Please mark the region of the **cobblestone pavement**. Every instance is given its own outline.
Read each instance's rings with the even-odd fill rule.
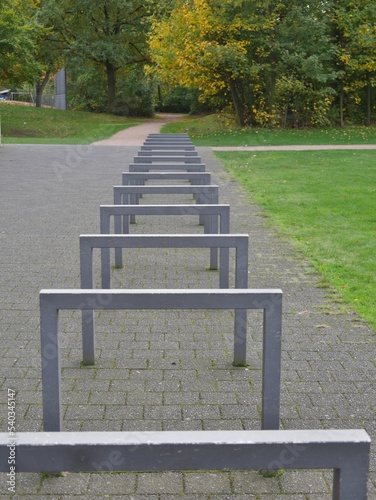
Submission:
[[[80,314],[73,311],[61,313],[64,430],[260,429],[262,347],[261,316],[257,313],[249,314],[248,368],[233,368],[232,363],[232,311],[171,312],[105,311],[97,314],[97,362],[95,367],[81,367]],[[76,288],[80,286],[78,234],[99,233],[99,204],[112,204],[112,186],[121,183],[121,175],[137,153],[137,147],[96,146],[8,146],[0,148],[0,281],[1,388],[0,425],[3,432],[7,430],[7,389],[16,389],[17,431],[42,431],[42,408],[38,293],[43,288]],[[210,148],[197,148],[216,184],[220,185],[220,202],[231,204],[231,231],[250,234],[249,287],[254,288],[282,288],[284,293],[281,427],[288,429],[330,428],[365,428],[373,439],[376,433],[375,416],[376,411],[374,333],[364,322],[342,305],[335,303],[329,291],[319,287],[319,277],[290,244],[264,225],[263,212],[224,170]],[[182,497],[187,500],[223,499],[250,500],[330,500],[332,471],[287,471],[278,477],[263,477],[259,472],[229,471],[188,472],[153,473],[70,473],[63,477],[45,477],[40,474],[18,474],[15,497],[7,494],[6,474],[0,474],[0,498],[78,499],[83,498],[151,500],[170,500]],[[126,252],[123,269],[113,270],[115,286],[134,288],[209,288],[218,286],[218,273],[208,270],[208,250],[140,250]],[[203,230],[192,217],[153,219],[140,217],[131,230],[135,233],[195,233]],[[376,499],[376,465],[373,451],[369,484],[369,499]],[[161,196],[143,198],[142,203],[160,203]],[[169,202],[192,203],[192,198],[170,198]],[[98,276],[98,258],[96,254],[96,271]]]

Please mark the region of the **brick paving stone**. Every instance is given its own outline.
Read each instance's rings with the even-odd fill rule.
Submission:
[[[158,493],[163,494],[174,494],[177,496],[182,494],[184,489],[183,482],[183,473],[163,472],[153,472],[149,473],[137,473],[137,493],[146,494],[153,494]]]
[[[88,487],[90,479],[90,475],[83,473],[72,473],[62,477],[50,477],[42,478],[42,482],[40,490],[40,494],[63,494],[61,495],[70,494],[86,494]]]
[[[110,474],[100,473],[90,475],[90,480],[87,491],[88,496],[96,495],[100,492],[111,495],[111,496],[120,492],[125,496],[135,493],[137,482],[137,473],[125,473],[121,474],[113,473]]]
[[[280,478],[281,488],[287,493],[302,492],[300,493],[310,492],[318,494],[322,494],[329,493],[332,480],[332,474],[325,473],[318,471],[285,471],[283,475]]]
[[[206,472],[189,472],[184,474],[185,484],[185,490],[188,494],[197,493],[232,493],[231,478],[230,473]]]
[[[96,367],[82,367],[80,312],[62,311],[61,317],[63,429],[73,431],[244,429],[260,428],[262,345],[261,312],[249,312],[248,368],[233,368],[232,363],[233,339],[233,311],[102,311],[96,313]],[[137,153],[138,147],[6,145],[0,149],[0,336],[2,348],[0,364],[0,429],[6,430],[6,401],[8,387],[17,389],[17,430],[22,431],[42,430],[42,414],[38,293],[43,288],[77,288],[80,284],[78,235],[99,233],[99,204],[113,204],[112,186],[121,184],[121,175]],[[310,264],[282,237],[266,226],[262,212],[240,185],[232,181],[210,148],[197,148],[215,183],[220,186],[220,202],[231,205],[231,232],[250,234],[249,288],[281,288],[284,293],[281,406],[281,427],[287,429],[332,428],[365,428],[374,440],[376,407],[374,333],[365,322],[341,305],[336,304],[328,290],[319,288],[319,277]],[[63,499],[98,498],[102,499],[167,500],[183,496],[187,500],[246,500],[325,500],[331,498],[331,473],[318,471],[287,471],[279,478],[264,478],[254,471],[196,472],[68,474],[64,477],[43,477],[38,474],[18,474],[16,498]],[[209,251],[161,250],[124,251],[124,268],[113,270],[113,282],[117,287],[214,288],[218,287],[218,272],[208,272]],[[130,233],[203,233],[195,217],[138,218]],[[376,456],[372,445],[369,499],[376,500]],[[193,197],[170,196],[168,203],[194,203]],[[0,499],[8,498],[5,475],[0,474]],[[99,251],[95,251],[94,270],[97,284],[100,276]],[[161,203],[161,196],[147,196],[140,203]]]
[[[234,492],[235,494],[254,493],[280,493],[280,477],[263,477],[263,475],[258,472],[254,471],[247,471],[245,472],[234,472],[232,476],[232,481]]]

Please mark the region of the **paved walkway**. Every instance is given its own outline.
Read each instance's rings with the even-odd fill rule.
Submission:
[[[231,312],[135,312],[101,312],[97,318],[97,363],[95,368],[81,367],[80,315],[75,311],[61,314],[64,430],[259,429],[260,423],[262,345],[261,318],[259,314],[249,314],[249,368],[235,368],[231,365],[233,321]],[[112,186],[121,183],[121,175],[137,153],[137,147],[107,146],[5,146],[0,149],[0,283],[1,389],[0,424],[2,432],[7,430],[7,389],[17,389],[17,431],[42,430],[42,413],[38,292],[43,288],[79,288],[78,235],[85,233],[99,233],[99,204],[112,204]],[[375,417],[376,407],[374,333],[362,320],[333,301],[328,290],[319,288],[319,277],[291,245],[264,225],[261,209],[251,201],[241,186],[230,178],[210,148],[197,148],[220,190],[220,201],[231,205],[231,232],[250,234],[249,287],[254,288],[282,288],[284,294],[281,426],[287,429],[318,428],[365,428],[374,440],[376,436]],[[85,498],[150,500],[173,500],[181,497],[187,500],[227,499],[246,500],[330,500],[331,473],[327,471],[287,471],[279,478],[266,478],[255,472],[212,471],[203,473],[194,472],[103,474],[70,473],[61,478],[43,477],[39,474],[18,474],[15,498],[7,496],[6,474],[0,474],[0,498],[78,499]],[[116,287],[145,288],[217,287],[218,274],[207,271],[208,253],[200,251],[151,251],[126,252],[124,270],[114,270]],[[201,232],[196,220],[176,220],[173,216],[167,220],[140,218],[131,232]],[[369,500],[376,499],[376,465],[373,451],[369,487]],[[142,199],[144,203],[161,202],[159,196]],[[189,197],[178,202],[193,202]]]
[[[120,131],[111,137],[107,139],[93,143],[93,145],[110,146],[139,146],[143,144],[145,137],[150,134],[155,133],[159,133],[161,128],[164,124],[179,120],[182,117],[187,116],[182,114],[160,113],[154,121],[149,122],[145,122],[137,126],[131,127]]]

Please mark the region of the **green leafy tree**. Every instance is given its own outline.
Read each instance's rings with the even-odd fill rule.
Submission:
[[[373,90],[376,85],[376,3],[372,0],[343,0],[334,4],[331,11],[338,50],[338,62],[343,74],[340,89],[340,100],[341,124],[344,124],[344,110],[345,96],[348,95],[358,105],[365,101],[365,122],[370,126],[372,115],[372,98]]]
[[[0,80],[2,84],[11,85],[19,85],[25,83],[33,83],[39,71],[39,62],[34,58],[37,48],[37,38],[42,28],[35,20],[32,15],[33,10],[37,7],[37,3],[30,0],[0,0]]]
[[[203,0],[177,1],[169,17],[153,24],[150,44],[154,66],[152,70],[163,80],[199,89],[204,99],[221,97],[232,103],[239,125],[254,124],[268,125],[278,123],[290,108],[297,124],[323,123],[327,121],[327,113],[333,99],[331,83],[337,76],[333,68],[334,52],[330,37],[330,28],[324,8],[325,2],[314,0],[308,4],[293,0],[284,3],[274,0],[217,0],[213,1]]]
[[[333,84],[341,74],[335,69],[336,53],[336,48],[331,36],[331,25],[322,1],[311,2],[307,4],[296,1],[289,4],[289,8],[286,8],[276,26],[275,35],[276,48],[275,65],[276,80],[275,87],[276,93],[274,101],[282,124],[286,124],[290,119],[295,126],[318,125],[324,125],[329,124],[329,114],[336,94]]]
[[[244,80],[253,76],[257,71],[248,57],[251,53],[254,27],[253,15],[256,9],[249,2],[225,0],[221,2],[209,2],[205,0],[193,0],[189,1],[178,1],[170,16],[154,23],[150,40],[150,44],[154,66],[151,71],[155,72],[163,81],[199,89],[203,99],[211,99],[221,94],[233,103],[239,124],[243,125],[246,121],[245,94]]]
[[[60,33],[62,43],[66,48],[66,58],[72,58],[85,64],[89,61],[105,72],[107,84],[107,112],[117,112],[117,93],[116,89],[118,73],[128,67],[143,64],[147,61],[146,34],[153,4],[153,0],[137,0],[133,1],[121,0],[67,0],[63,5],[52,0],[47,0],[50,6],[51,17],[54,21],[55,30]]]
[[[38,4],[38,8],[33,11],[34,18],[39,25],[43,27],[38,34],[36,45],[35,59],[39,62],[39,73],[35,81],[36,93],[36,107],[42,106],[42,97],[45,89],[52,76],[64,66],[64,44],[61,43],[61,38],[59,33],[56,29],[54,19],[51,18],[51,4],[46,0],[40,0]]]

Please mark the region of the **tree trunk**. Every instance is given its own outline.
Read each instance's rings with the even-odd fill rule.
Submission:
[[[107,112],[112,114],[116,112],[116,73],[117,69],[111,62],[107,61],[106,62],[107,88]]]
[[[270,117],[270,125],[272,125],[272,120],[274,117],[275,97],[275,93],[277,78],[276,69],[276,55],[274,51],[271,52],[269,59],[270,68],[269,73],[269,88],[267,89],[268,101],[268,110]]]
[[[45,74],[43,78],[40,79],[36,85],[36,107],[42,107],[42,102],[43,92],[49,80],[51,73],[49,69]]]
[[[371,99],[371,92],[372,86],[371,82],[370,73],[367,73],[367,94],[366,113],[366,122],[367,126],[371,125],[372,106]]]
[[[231,79],[230,82],[230,87],[232,99],[235,111],[236,116],[236,120],[239,126],[244,126],[245,124],[244,110],[244,106],[239,95],[236,85],[235,81]]]
[[[340,119],[340,127],[344,128],[345,124],[344,119],[344,89],[342,84],[341,86],[339,96],[339,101]]]
[[[158,84],[157,88],[158,92],[158,106],[161,107],[162,107],[163,103],[162,90],[160,85]]]

